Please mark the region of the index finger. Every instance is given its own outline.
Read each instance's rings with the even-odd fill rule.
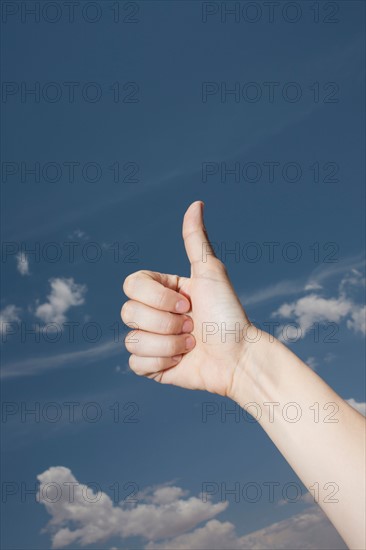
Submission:
[[[123,286],[123,291],[129,298],[159,310],[178,313],[185,313],[189,311],[191,307],[189,300],[184,296],[175,290],[178,286],[179,278],[175,275],[170,275],[149,271],[140,270],[130,275],[125,279]]]

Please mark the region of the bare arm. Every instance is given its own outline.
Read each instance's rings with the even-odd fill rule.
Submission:
[[[128,363],[134,372],[162,383],[203,390],[229,397],[256,416],[256,406],[261,412],[258,421],[309,490],[315,492],[321,506],[347,544],[354,549],[365,549],[365,470],[364,466],[365,438],[365,420],[283,344],[263,331],[252,337],[258,331],[250,322],[231,284],[224,265],[214,255],[203,224],[202,203],[196,202],[189,207],[183,221],[183,238],[191,269],[190,278],[142,270],[127,277],[122,288],[130,300],[123,305],[121,314],[124,322],[139,327],[126,337],[126,346],[131,355]],[[329,484],[333,484],[335,502],[329,501]],[[325,414],[334,412],[329,419],[338,422],[325,422]],[[332,402],[329,411],[323,407]]]
[[[268,334],[262,333],[260,343],[253,344],[243,368],[237,373],[231,396],[241,406],[256,416],[257,412],[256,406],[247,404],[253,402],[259,405],[260,424],[322,508],[349,547],[359,549],[366,547],[365,534],[365,418],[340,397],[315,373],[285,346],[277,340],[273,340]]]

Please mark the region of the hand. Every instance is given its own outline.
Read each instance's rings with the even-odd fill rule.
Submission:
[[[122,308],[122,319],[127,324],[133,323],[139,327],[126,338],[126,347],[131,352],[130,365],[133,371],[158,381],[192,389],[206,390],[231,398],[247,411],[255,403],[261,412],[258,421],[308,489],[312,492],[315,478],[319,487],[325,488],[336,483],[343,495],[339,501],[320,499],[319,503],[350,548],[365,548],[365,498],[361,488],[365,486],[364,449],[365,426],[363,417],[339,396],[311,369],[279,341],[251,325],[231,285],[224,266],[213,254],[204,228],[202,216],[202,203],[194,202],[184,216],[183,233],[186,251],[191,265],[191,278],[141,271],[126,277],[123,290],[130,299]],[[304,414],[315,403],[332,403],[341,414],[341,419],[333,424],[331,430],[327,422],[314,423],[310,415]],[[302,412],[301,422],[290,420],[283,413],[284,404],[297,404]],[[237,325],[239,339],[226,333]],[[271,418],[266,407],[270,403],[277,405]]]
[[[146,376],[160,382],[192,389],[205,390],[225,396],[230,395],[237,372],[243,368],[246,351],[246,341],[243,337],[250,324],[230,281],[223,263],[214,255],[203,224],[203,202],[197,201],[188,208],[183,220],[183,236],[186,250],[191,266],[191,278],[146,271],[139,271],[128,276],[123,285],[124,292],[131,299],[122,306],[121,317],[125,323],[139,328],[126,335],[126,349],[132,354],[129,360],[130,367],[136,374]],[[236,335],[231,333],[236,327]]]

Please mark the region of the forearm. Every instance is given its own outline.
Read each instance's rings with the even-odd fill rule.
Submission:
[[[319,504],[333,523],[350,548],[365,548],[364,520],[365,516],[364,490],[365,486],[365,425],[364,418],[333,391],[328,385],[285,346],[277,340],[272,341],[270,336],[263,332],[259,341],[248,345],[243,362],[236,370],[231,396],[242,407],[258,417],[260,424],[306,486],[313,494],[315,488],[319,488]],[[335,491],[333,497],[329,498],[333,487]]]

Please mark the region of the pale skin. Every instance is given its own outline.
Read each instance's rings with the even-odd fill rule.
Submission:
[[[184,217],[183,226],[183,238],[191,270],[190,278],[142,270],[127,276],[122,289],[130,300],[123,305],[121,315],[123,322],[137,329],[130,332],[125,341],[126,347],[131,354],[129,361],[130,367],[135,373],[162,383],[190,389],[204,390],[230,398],[256,417],[263,428],[329,518],[350,549],[366,549],[365,530],[365,418],[340,397],[310,368],[282,343],[269,334],[252,326],[233,288],[224,265],[213,253],[203,222],[203,202],[197,201],[190,205]],[[238,332],[229,334],[235,327]]]

